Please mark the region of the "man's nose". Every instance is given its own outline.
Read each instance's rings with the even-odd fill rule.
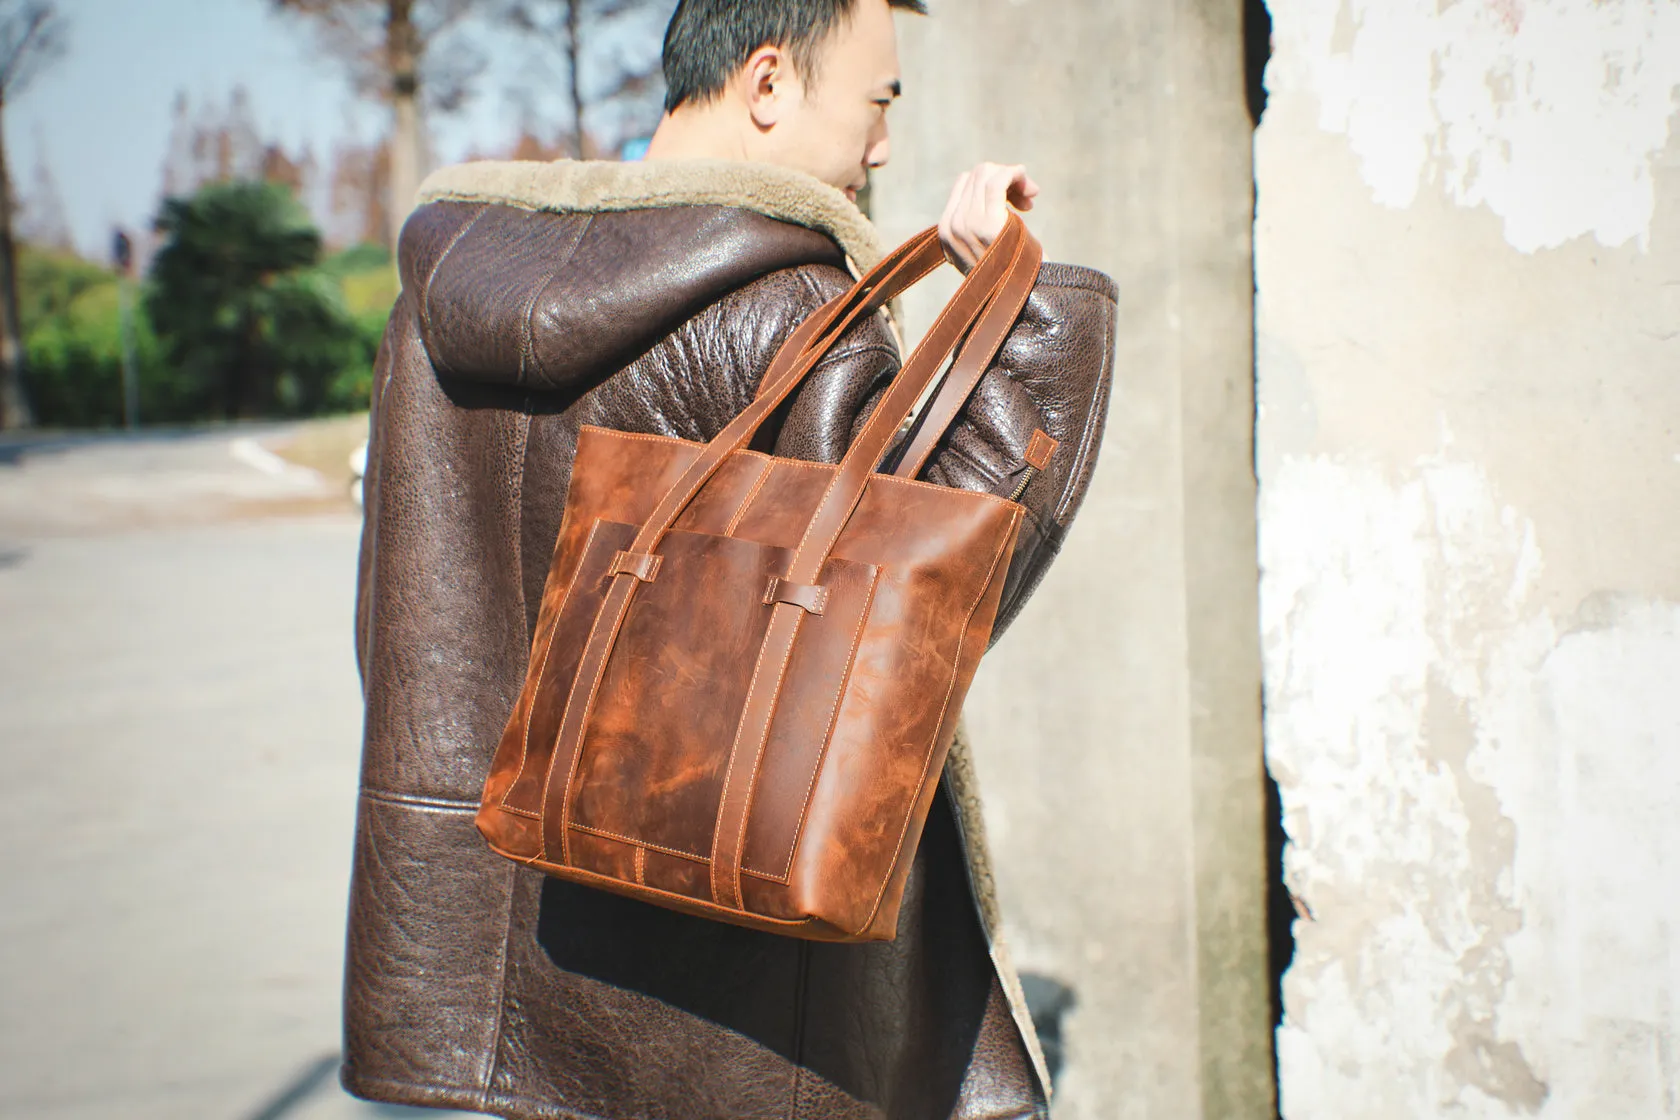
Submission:
[[[884,135],[870,147],[866,156],[866,165],[872,169],[877,169],[886,165],[890,156],[890,139]]]

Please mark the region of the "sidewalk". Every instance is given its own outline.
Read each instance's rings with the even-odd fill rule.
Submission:
[[[0,927],[0,1114],[10,1119],[333,1120],[446,1113],[380,1108],[351,1100],[336,1085],[343,928],[359,749],[359,699],[351,632],[358,519],[305,473],[269,474],[231,454],[223,434],[0,446],[0,870],[6,896]]]

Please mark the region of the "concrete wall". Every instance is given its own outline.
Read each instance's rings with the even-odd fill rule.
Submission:
[[[1244,108],[1240,4],[1223,0],[950,0],[925,19],[900,19],[907,97],[894,114],[894,161],[877,180],[873,212],[887,235],[899,239],[936,220],[957,173],[982,160],[1026,163],[1045,191],[1029,222],[1052,258],[1100,267],[1121,284],[1116,390],[1097,479],[1067,549],[1012,632],[987,658],[967,705],[1004,897],[1007,935],[1021,966],[1071,985],[1078,1001],[1065,1023],[1068,1063],[1058,1094],[1058,1118],[1271,1116],[1272,1102],[1264,931],[1264,878],[1252,453],[1251,127]],[[924,327],[947,288],[907,301],[912,334]]]
[[[1290,838],[1286,878],[1302,913],[1279,1045],[1283,1112],[1290,1120],[1680,1117],[1680,155],[1680,3],[1668,0],[1270,0],[1276,26],[1268,109],[1257,139],[1260,536],[1269,759],[1280,784]]]

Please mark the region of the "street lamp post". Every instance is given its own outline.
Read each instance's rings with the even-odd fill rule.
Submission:
[[[131,240],[125,232],[119,229],[113,235],[113,259],[118,272],[118,292],[120,331],[120,343],[122,350],[122,383],[124,399],[124,427],[132,431],[139,426],[139,396],[138,373],[135,352],[135,294],[133,289],[132,270],[133,258]]]

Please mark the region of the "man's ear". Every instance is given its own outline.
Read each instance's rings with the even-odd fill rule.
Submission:
[[[754,51],[740,73],[741,93],[756,126],[761,130],[768,130],[780,121],[790,96],[797,94],[796,83],[787,53],[777,46],[765,45]]]

